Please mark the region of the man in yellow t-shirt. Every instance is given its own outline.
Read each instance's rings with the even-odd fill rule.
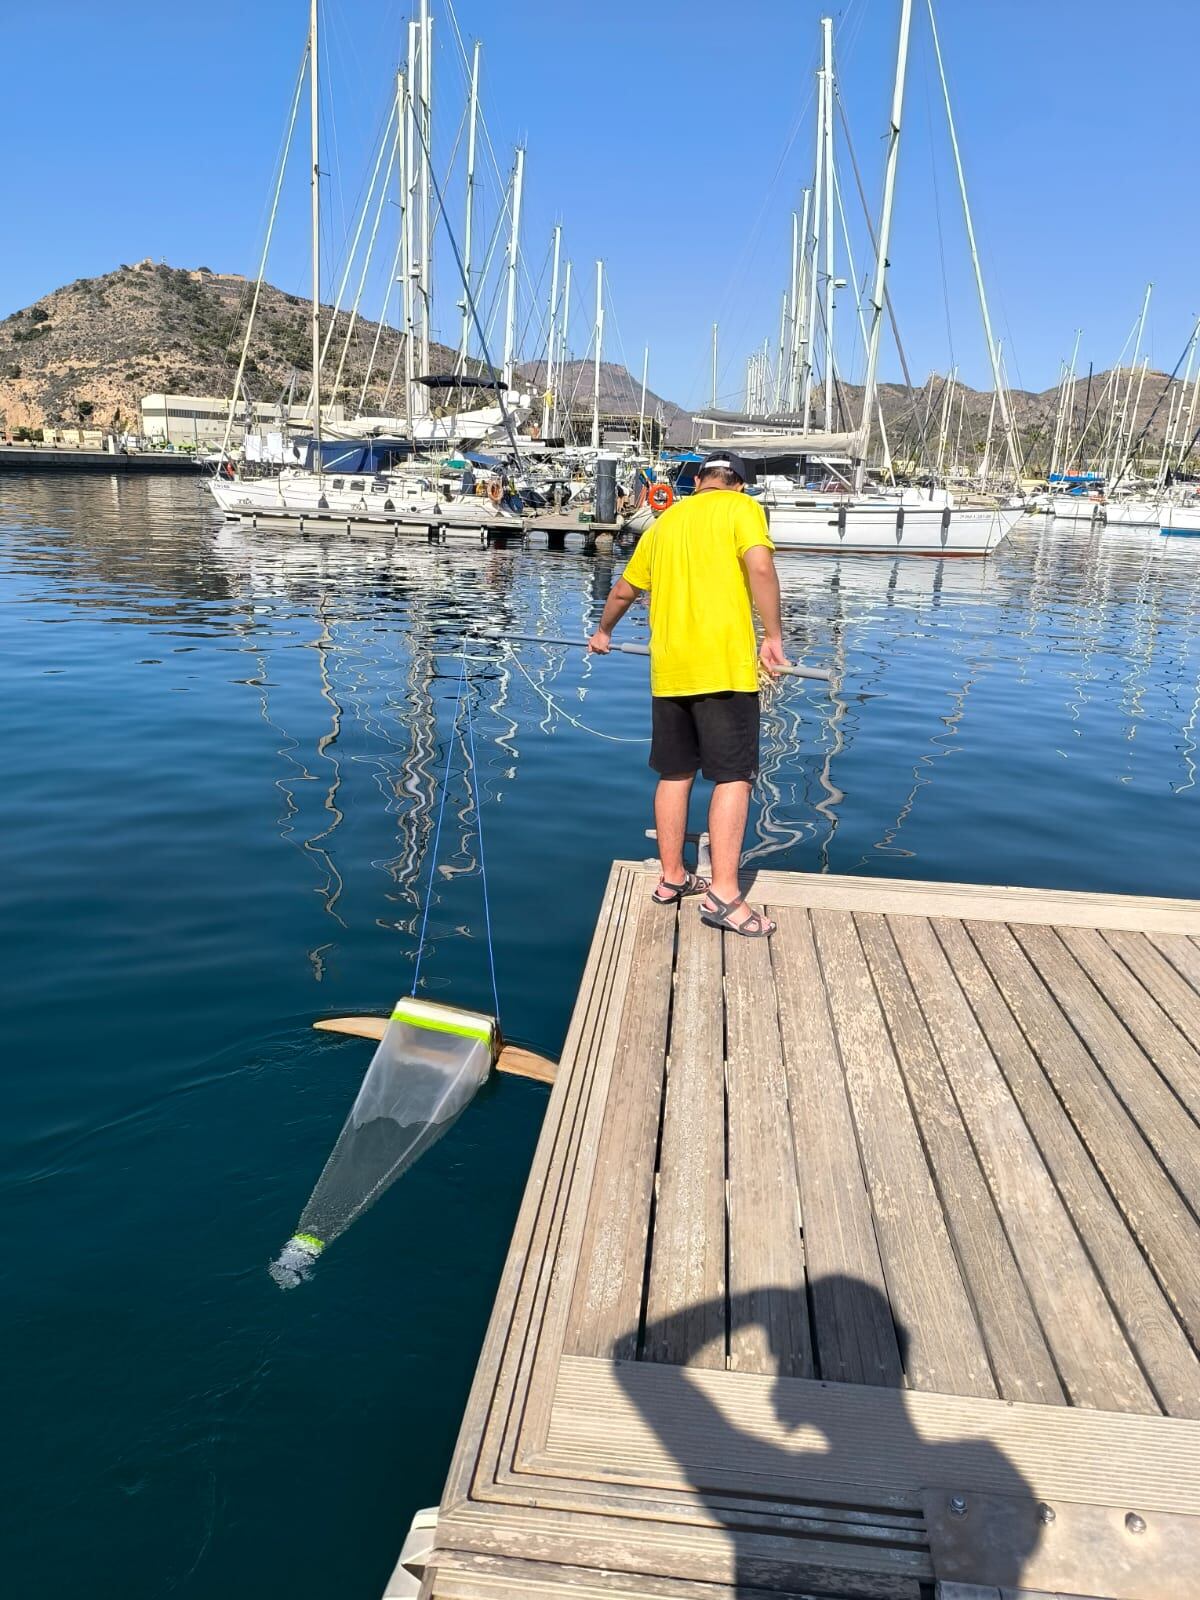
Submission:
[[[787,663],[782,646],[779,587],[765,515],[756,500],[743,495],[748,471],[742,458],[729,451],[714,451],[697,472],[694,495],[675,502],[642,536],[623,574],[614,585],[588,647],[595,653],[609,653],[612,630],[641,592],[650,593],[652,724],[650,766],[660,775],[654,802],[662,875],[653,897],[662,906],[676,905],[687,895],[702,894],[701,915],[707,924],[749,937],[768,937],[776,925],[744,904],[738,873],[752,784],[757,776],[759,732],[758,663],[772,674]],[[698,769],[714,784],[708,817],[713,870],[712,884],[684,870],[683,853],[691,789]],[[756,645],[753,611],[757,612],[765,633],[760,647]]]

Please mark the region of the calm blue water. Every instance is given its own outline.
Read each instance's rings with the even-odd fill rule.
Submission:
[[[510,1079],[491,1085],[451,1133],[329,1252],[311,1285],[284,1296],[264,1268],[295,1222],[356,1090],[370,1046],[313,1035],[314,1015],[382,1009],[411,983],[417,920],[464,624],[490,620],[513,632],[580,633],[612,580],[612,562],[579,556],[320,540],[222,527],[194,483],[0,479],[0,623],[8,771],[1,790],[4,1116],[0,1123],[6,1349],[3,1581],[6,1596],[199,1597],[376,1600],[414,1509],[437,1499],[537,1130],[545,1091]],[[811,661],[842,666],[857,698],[834,720],[827,702],[790,684],[774,706],[752,856],[772,867],[1199,896],[1200,543],[1028,524],[987,564],[783,557],[789,639]],[[552,1055],[559,1050],[610,859],[645,853],[650,791],[645,754],[634,741],[646,733],[645,663],[527,652],[527,671],[470,663],[503,1021],[511,1038]],[[432,992],[491,1009],[472,821],[457,742],[425,972]]]

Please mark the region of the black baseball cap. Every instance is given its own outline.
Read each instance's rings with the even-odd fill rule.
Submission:
[[[709,453],[704,459],[697,474],[702,476],[707,470],[723,468],[733,472],[745,483],[749,481],[749,473],[745,460],[737,453],[726,450],[716,450]]]

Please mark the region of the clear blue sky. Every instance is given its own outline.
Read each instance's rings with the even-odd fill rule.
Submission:
[[[457,0],[462,35],[484,39],[483,107],[499,165],[507,172],[514,140],[528,143],[522,320],[531,357],[543,316],[550,226],[559,219],[576,270],[571,346],[580,355],[588,342],[596,256],[606,258],[610,302],[606,354],[637,369],[649,343],[651,387],[687,405],[707,396],[711,322],[721,324],[721,393],[738,398],[749,348],[777,330],[793,207],[812,168],[812,89],[822,6],[814,0],[748,0],[737,8],[710,0]],[[938,17],[998,336],[1006,339],[1011,383],[1046,388],[1082,325],[1081,361],[1114,362],[1151,278],[1155,288],[1147,348],[1157,366],[1172,368],[1200,305],[1200,236],[1195,187],[1195,3],[1186,0],[938,0]],[[0,254],[0,316],[69,281],[151,255],[174,264],[254,271],[271,175],[306,28],[305,0],[198,0],[185,6],[109,7],[82,0],[48,0],[42,7],[5,5],[0,190],[7,246]],[[893,248],[893,293],[914,378],[950,365],[950,345],[967,382],[989,383],[924,5],[917,0]],[[408,6],[397,0],[322,0],[326,42],[327,283],[332,285],[384,115]],[[892,0],[848,0],[835,10],[839,76],[872,209],[876,210],[899,5]],[[465,76],[444,0],[435,0],[437,164],[448,167],[465,100]],[[269,278],[295,291],[308,285],[303,150],[290,173]],[[438,236],[439,333],[455,342],[457,286],[444,236]],[[841,162],[859,279],[869,261],[845,151]],[[860,370],[849,290],[843,292],[842,362],[850,378]],[[382,244],[363,308],[376,315],[392,246]],[[498,185],[489,177],[480,198],[484,239],[496,218]],[[448,207],[461,234],[459,177],[452,178]],[[895,351],[885,347],[884,376],[899,376]]]

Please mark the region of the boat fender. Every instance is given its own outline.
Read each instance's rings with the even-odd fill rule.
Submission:
[[[504,492],[503,486],[500,482],[492,481],[488,487],[488,496],[493,504],[499,504],[503,498]]]
[[[670,508],[674,501],[674,494],[670,485],[663,483],[656,483],[649,489],[648,501],[653,511],[660,512]]]

